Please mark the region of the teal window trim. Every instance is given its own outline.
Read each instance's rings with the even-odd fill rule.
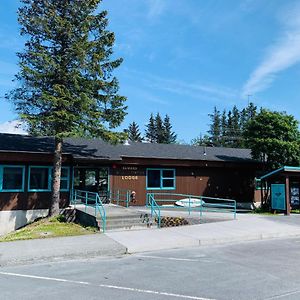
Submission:
[[[28,192],[51,192],[52,173],[52,167],[48,166],[29,166],[28,171]],[[36,168],[43,169],[48,169],[48,184],[47,189],[32,189],[31,190],[30,185],[31,169],[38,169]]]
[[[24,192],[25,184],[25,166],[23,165],[0,165],[0,192],[7,192],[5,193],[14,192]],[[22,168],[22,188],[20,189],[3,189],[3,169],[5,168]]]
[[[61,175],[61,180],[59,181],[63,182],[61,181],[66,181],[67,183],[67,187],[65,189],[61,188],[60,191],[63,192],[68,192],[70,189],[70,167],[62,167],[62,170],[65,169],[67,170],[67,176],[62,177]]]
[[[52,177],[53,167],[51,166],[40,166],[31,165],[28,169],[28,192],[51,192],[52,190]],[[48,169],[48,184],[47,189],[30,189],[30,179],[31,169],[33,168],[43,168]],[[61,177],[61,181],[66,181],[67,183],[67,188],[63,189],[60,189],[60,192],[68,192],[70,189],[70,167],[67,167],[63,166],[62,169],[67,169],[67,176]]]
[[[176,169],[168,168],[147,168],[146,171],[146,190],[175,190],[176,188]],[[160,187],[152,188],[154,187],[148,187],[148,171],[152,171],[150,170],[159,170],[160,172]],[[167,180],[165,179],[173,180],[174,184],[174,186],[172,187],[164,187],[163,184],[163,180]],[[173,173],[173,177],[163,177],[163,171],[172,171]]]

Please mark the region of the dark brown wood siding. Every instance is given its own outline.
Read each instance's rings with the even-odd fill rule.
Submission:
[[[231,165],[227,166],[222,164],[218,167],[214,164],[212,167],[204,166],[200,167],[198,166],[183,167],[173,166],[176,172],[176,188],[168,190],[147,190],[146,185],[146,172],[147,168],[170,168],[170,166],[152,165],[141,166],[133,165],[114,165],[111,174],[111,188],[116,189],[125,189],[134,190],[136,194],[137,205],[144,205],[146,200],[146,192],[167,193],[175,193],[224,198],[229,198],[234,199],[240,202],[250,202],[254,200],[254,186],[255,168],[252,166],[235,166]]]
[[[49,209],[51,201],[51,192],[37,192],[33,193],[23,192],[18,193],[0,193],[0,211],[17,210],[23,210],[44,209]],[[69,204],[69,193],[65,192],[61,193],[60,207],[67,207]]]
[[[64,158],[64,166],[70,166],[79,165],[93,167],[98,167],[106,165],[110,168],[110,189],[124,189],[131,190],[136,192],[136,205],[144,205],[146,200],[146,193],[152,191],[146,189],[146,172],[147,168],[174,168],[176,171],[176,189],[168,190],[153,190],[153,192],[167,192],[183,194],[200,195],[213,197],[230,198],[234,199],[240,202],[250,202],[254,200],[254,185],[253,183],[256,171],[261,167],[256,163],[212,161],[203,161],[160,159],[130,158],[123,157],[122,162],[118,161],[114,162],[90,160],[78,161],[73,161],[67,154]],[[0,164],[14,164],[26,166],[25,191],[22,193],[0,193],[0,210],[37,209],[48,208],[51,200],[51,192],[37,192],[33,193],[27,191],[28,173],[28,165],[34,165],[51,166],[52,158],[52,154],[14,153],[0,153]],[[63,207],[69,204],[69,193],[61,193],[61,206]]]
[[[25,166],[25,177],[24,192],[0,192],[0,211],[17,210],[47,209],[50,207],[51,197],[51,192],[28,192],[28,170],[29,166],[52,166],[53,155],[49,154],[29,153],[24,153],[0,153],[0,165],[20,165]],[[61,196],[60,207],[65,207],[69,205],[69,192],[61,192]],[[70,166],[71,159],[67,156],[63,156],[63,166]],[[71,188],[71,182],[70,185]]]

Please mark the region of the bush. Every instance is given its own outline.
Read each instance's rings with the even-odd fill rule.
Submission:
[[[59,214],[61,215],[58,215],[54,217],[49,220],[51,222],[56,222],[65,223],[67,221],[65,215]]]

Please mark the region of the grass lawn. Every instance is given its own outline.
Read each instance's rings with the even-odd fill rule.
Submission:
[[[11,241],[32,239],[45,238],[81,235],[92,234],[98,232],[96,228],[92,227],[84,227],[78,224],[62,222],[60,217],[55,217],[51,218],[45,218],[30,224],[20,229],[1,237],[0,238],[0,242],[4,242]]]

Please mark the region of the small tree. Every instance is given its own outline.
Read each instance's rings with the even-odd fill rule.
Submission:
[[[142,139],[138,124],[136,122],[132,122],[129,126],[127,130],[126,129],[127,136],[128,134],[128,139],[131,141],[137,142],[141,142],[142,140]]]
[[[259,114],[258,114],[247,123],[244,135],[246,141],[246,145],[251,149],[253,158],[258,159],[265,163],[268,169],[273,169],[285,165],[294,165],[298,166],[300,161],[300,142],[299,137],[298,122],[294,117],[283,112],[278,112],[262,109]]]
[[[168,115],[166,115],[163,122],[164,138],[164,139],[163,143],[169,144],[176,143],[177,135],[172,130],[172,126],[170,122],[170,119]]]
[[[227,130],[227,114],[225,108],[222,113],[221,120],[221,126],[220,124],[221,130],[221,138],[220,145],[224,147],[225,145],[226,147]]]
[[[20,85],[7,96],[13,103],[22,120],[26,121],[30,133],[34,135],[46,135],[55,137],[55,149],[53,175],[53,191],[50,215],[58,214],[59,210],[61,164],[62,160],[62,148],[63,138],[67,136],[82,135],[101,137],[106,140],[112,140],[116,141],[123,136],[110,130],[120,125],[125,115],[125,97],[118,95],[118,82],[111,72],[121,64],[122,59],[110,59],[113,52],[112,48],[115,41],[114,33],[106,29],[108,23],[106,11],[99,12],[98,7],[102,0],[20,0],[24,5],[18,11],[21,35],[28,38],[23,53],[18,53],[20,70],[16,78]]]
[[[211,146],[209,147],[213,146],[213,145],[209,136],[205,134],[203,137],[201,133],[199,136],[191,140],[191,145],[198,146]]]
[[[156,138],[156,142],[159,143],[164,143],[165,141],[165,130],[163,122],[161,117],[159,113],[158,112],[155,118],[155,124]]]
[[[156,133],[156,126],[154,117],[152,113],[151,113],[150,117],[149,122],[146,126],[145,136],[150,143],[155,143],[156,141],[157,134]]]
[[[220,112],[215,106],[213,114],[209,114],[209,116],[211,119],[211,123],[210,128],[208,132],[210,134],[211,138],[211,140],[214,146],[220,146],[221,144],[221,117]]]

